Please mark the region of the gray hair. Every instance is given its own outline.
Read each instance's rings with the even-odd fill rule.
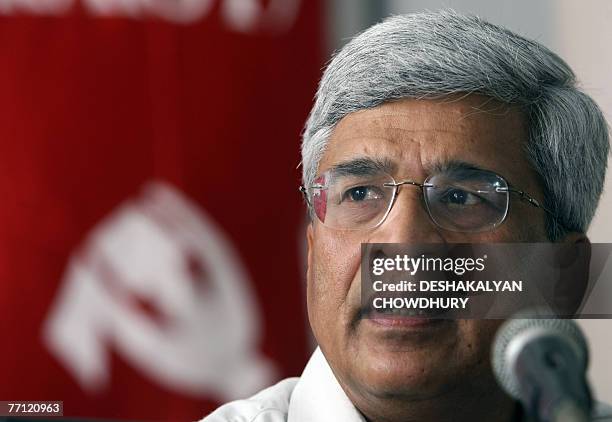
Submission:
[[[457,94],[477,93],[520,108],[525,115],[528,127],[527,157],[543,183],[544,205],[555,213],[562,225],[547,216],[547,233],[550,240],[557,240],[569,231],[585,232],[595,212],[603,186],[609,147],[607,124],[599,108],[592,99],[577,89],[574,73],[562,59],[542,45],[517,35],[506,29],[486,22],[475,16],[465,16],[451,10],[394,16],[371,27],[353,39],[336,54],[325,70],[316,95],[316,100],[305,126],[302,143],[303,182],[306,187],[313,183],[321,157],[334,127],[344,116],[356,111],[374,107],[388,101],[404,98],[431,99]]]

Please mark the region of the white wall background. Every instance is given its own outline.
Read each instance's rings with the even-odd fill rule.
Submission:
[[[476,14],[493,23],[499,24],[530,38],[534,39],[548,47],[565,59],[575,72],[584,91],[593,97],[603,110],[608,122],[612,125],[612,2],[608,0],[577,1],[573,0],[515,0],[511,2],[484,0],[387,0],[388,13],[405,13],[449,7],[461,12]],[[612,320],[579,320],[589,341],[591,353],[591,362],[589,377],[597,398],[612,404]],[[612,167],[609,160],[609,169],[604,193],[597,213],[588,234],[592,242],[612,242]]]

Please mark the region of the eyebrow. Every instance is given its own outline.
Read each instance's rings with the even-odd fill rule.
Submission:
[[[433,173],[443,173],[447,174],[460,173],[468,171],[492,171],[471,163],[459,160],[449,160],[451,161],[437,163],[432,166],[431,171]]]
[[[398,166],[391,160],[387,158],[363,157],[358,157],[353,159],[336,164],[329,169],[333,173],[335,177],[350,177],[377,176],[382,172],[392,175]],[[474,171],[485,171],[497,173],[472,163],[460,160],[452,160],[448,161],[440,161],[429,166],[428,174],[444,174],[448,176],[454,177],[458,180],[469,179]]]
[[[396,166],[390,159],[381,159],[369,157],[358,157],[345,162],[341,162],[331,167],[331,171],[337,176],[365,176],[378,174],[381,172],[392,173]]]
[[[333,165],[330,170],[337,176],[357,176],[377,174],[381,172],[392,174],[397,167],[391,160],[368,157],[360,157]],[[444,173],[449,174],[473,171],[492,171],[465,161],[457,160],[451,160],[444,162],[439,162],[431,166],[430,173]]]

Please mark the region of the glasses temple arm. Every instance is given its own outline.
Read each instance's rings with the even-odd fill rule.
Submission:
[[[561,222],[559,217],[553,212],[543,205],[537,200],[525,192],[523,191],[511,188],[508,188],[507,190],[518,195],[521,199],[526,201],[530,204],[535,207],[540,208],[553,217],[559,224],[563,225]]]
[[[310,210],[311,207],[311,204],[309,199],[308,196],[307,188],[305,186],[301,185],[298,188],[299,192],[301,192],[306,203]]]

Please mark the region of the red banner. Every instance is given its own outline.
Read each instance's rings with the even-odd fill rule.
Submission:
[[[309,110],[321,67],[321,12],[317,1],[289,0],[153,0],[0,0],[0,193],[4,199],[0,212],[0,327],[3,337],[0,400],[63,401],[64,416],[134,419],[197,420],[220,403],[250,394],[280,378],[299,374],[308,356],[301,257],[304,216],[298,190],[299,134]]]

